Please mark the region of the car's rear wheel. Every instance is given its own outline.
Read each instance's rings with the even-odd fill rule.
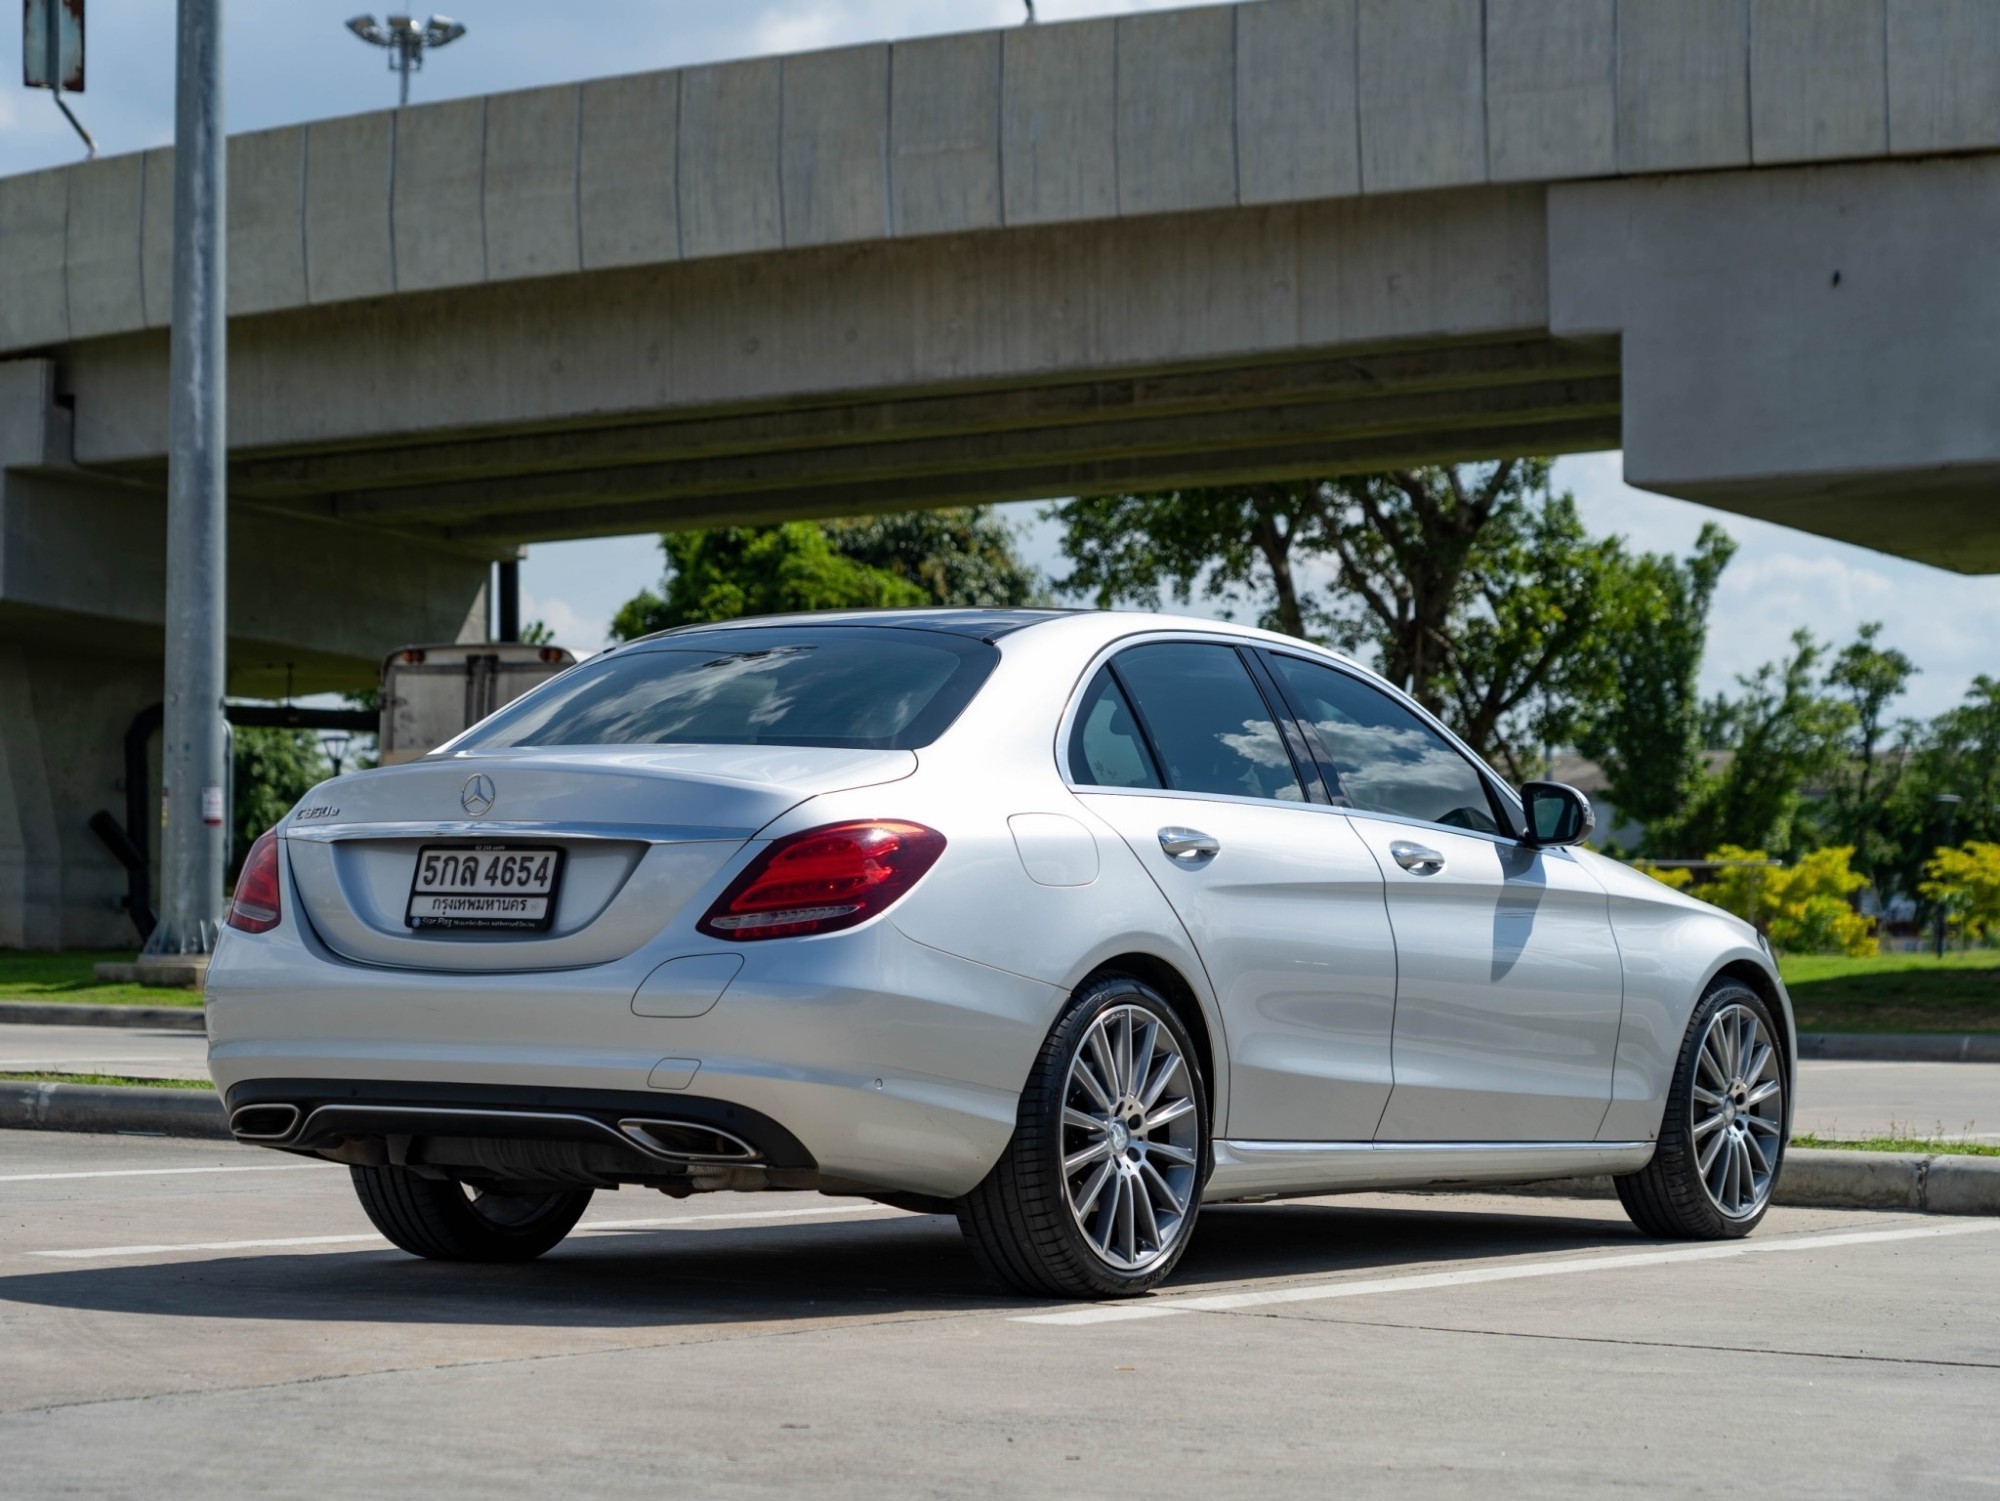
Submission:
[[[512,1193],[479,1190],[452,1180],[426,1177],[404,1167],[356,1167],[350,1169],[359,1201],[378,1230],[400,1249],[430,1259],[482,1262],[511,1262],[535,1259],[557,1245],[575,1225],[592,1199],[588,1187]]]
[[[1185,1026],[1161,994],[1136,978],[1116,974],[1093,980],[1078,992],[1050,1032],[1023,1091],[1013,1140],[988,1177],[959,1203],[960,1225],[984,1268],[1007,1285],[1030,1294],[1086,1298],[1133,1296],[1152,1289],[1174,1269],[1191,1236],[1210,1159],[1207,1099],[1198,1058]]]
[[[1665,1238],[1722,1239],[1745,1236],[1766,1214],[1782,1163],[1786,1133],[1786,1064],[1779,1035],[1764,999],[1741,982],[1725,980],[1712,987],[1695,1010],[1681,1050],[1654,1157],[1644,1170],[1615,1178],[1618,1194],[1631,1219],[1645,1232]]]

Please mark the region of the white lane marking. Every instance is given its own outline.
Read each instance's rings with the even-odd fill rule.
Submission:
[[[4,1183],[203,1174],[318,1170],[338,1164],[315,1162],[168,1168],[74,1171],[0,1175],[0,1183]]]
[[[670,1228],[693,1223],[779,1219],[852,1214],[907,1213],[885,1206],[863,1204],[796,1209],[728,1212],[618,1221],[585,1221],[576,1228],[580,1231]]]
[[[1654,1266],[1762,1253],[1805,1251],[1985,1232],[2000,1230],[2000,1219],[1980,1219],[1939,1226],[1729,1242],[1670,1250],[1309,1285],[1143,1303],[1090,1306],[1053,1313],[1018,1316],[1012,1321],[1037,1324],[1080,1325],[1168,1316],[1188,1312],[1223,1311],[1530,1278]]]
[[[126,1057],[107,1057],[92,1054],[88,1055],[64,1055],[48,1058],[26,1058],[0,1057],[0,1073],[57,1072],[104,1072],[111,1066],[142,1066],[182,1068],[201,1061],[184,1055],[157,1055]],[[205,1070],[198,1069],[185,1077],[207,1077]]]
[[[339,1235],[172,1244],[134,1245],[97,1248],[30,1251],[26,1255],[60,1259],[105,1259],[190,1252],[296,1247],[370,1242],[385,1244],[379,1235],[368,1233]]]
[[[379,1235],[370,1233],[340,1235],[29,1251],[23,1254],[54,1259],[107,1259],[184,1253],[366,1243],[387,1244]],[[864,1205],[766,1211],[746,1211],[622,1221],[583,1222],[573,1233],[672,1228],[687,1224],[763,1220],[817,1216],[898,1213],[885,1206]]]

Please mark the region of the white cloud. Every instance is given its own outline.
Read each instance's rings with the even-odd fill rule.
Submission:
[[[1634,489],[1622,483],[1622,455],[1611,453],[1558,460],[1555,485],[1574,489],[1583,520],[1595,531],[1624,533],[1637,548],[1686,555],[1704,522],[1717,522],[1740,546],[1723,577],[1713,605],[1702,683],[1704,692],[1728,691],[1737,675],[1788,653],[1790,633],[1802,626],[1836,647],[1850,642],[1861,623],[1883,621],[1882,642],[1905,652],[1923,669],[1894,712],[1929,717],[1958,702],[1974,674],[2000,672],[2000,577],[1960,575],[1769,523]]]
[[[554,644],[569,648],[579,659],[591,655],[609,645],[610,612],[599,613],[600,601],[592,601],[581,610],[563,598],[534,596],[524,590],[521,603],[523,624],[540,621],[550,629]]]

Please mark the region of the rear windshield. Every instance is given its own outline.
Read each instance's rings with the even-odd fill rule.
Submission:
[[[494,714],[453,746],[453,750],[566,745],[726,744],[910,750],[930,743],[959,715],[999,659],[989,643],[931,632],[869,627],[804,627],[707,631],[676,636],[586,662]]]

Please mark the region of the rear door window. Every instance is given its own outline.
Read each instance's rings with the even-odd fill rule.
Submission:
[[[1127,699],[1108,669],[1100,669],[1085,690],[1074,723],[1069,756],[1071,778],[1076,784],[1106,787],[1162,789],[1164,784]]]
[[[1169,789],[1192,793],[1304,802],[1304,791],[1269,707],[1234,647],[1196,642],[1166,642],[1129,648],[1113,659],[1112,673],[1133,708],[1155,767]]]

